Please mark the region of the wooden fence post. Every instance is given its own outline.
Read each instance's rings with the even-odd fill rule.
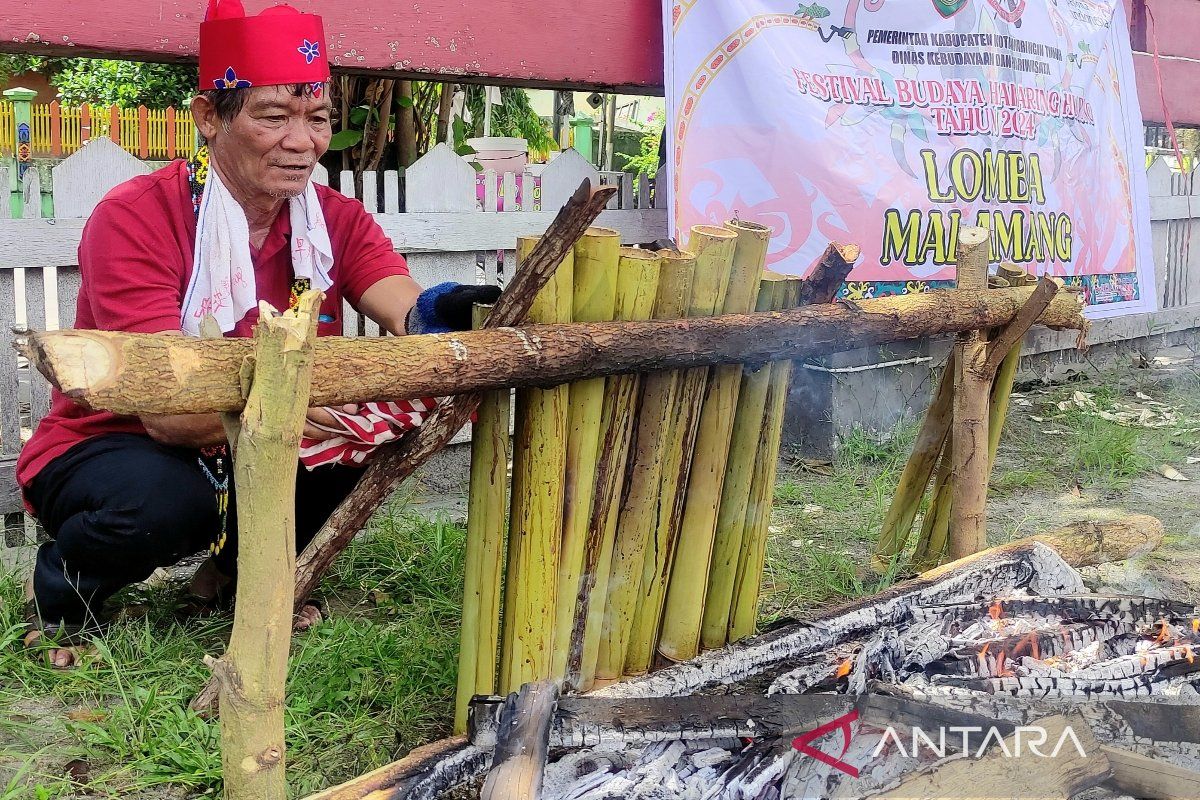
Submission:
[[[56,99],[49,104],[50,124],[50,147],[52,156],[58,158],[62,156],[62,123],[61,106]]]
[[[92,123],[91,105],[85,102],[80,108],[80,141],[79,143],[81,147],[91,139]]]
[[[140,159],[147,159],[149,156],[149,113],[147,108],[143,105],[139,105],[138,110],[138,154]]]
[[[168,106],[166,110],[166,156],[168,160],[174,160],[177,156],[177,148],[176,113],[173,106]]]
[[[121,116],[120,109],[116,104],[109,107],[109,116],[110,128],[109,135],[111,140],[120,147],[121,143]]]

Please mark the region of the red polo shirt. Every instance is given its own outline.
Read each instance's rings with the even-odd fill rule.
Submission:
[[[185,161],[177,161],[147,176],[137,177],[113,189],[95,209],[84,228],[79,249],[81,284],[74,328],[149,333],[180,330],[182,299],[192,273],[196,226]],[[322,305],[318,335],[340,335],[342,298],[357,306],[364,291],[384,277],[408,274],[406,262],[361,204],[323,186],[316,187],[328,229],[334,256],[333,283]],[[45,465],[77,443],[94,436],[112,433],[146,433],[138,418],[86,410],[54,390],[51,408],[19,455],[16,478],[25,487]],[[258,298],[280,309],[288,307],[292,272],[289,244],[290,220],[285,204],[258,253],[252,251]],[[250,336],[259,311],[251,310],[229,335],[241,337]]]

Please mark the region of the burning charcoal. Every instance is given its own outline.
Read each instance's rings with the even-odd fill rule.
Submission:
[[[898,673],[905,660],[903,643],[899,634],[895,628],[888,627],[876,638],[863,647],[849,676],[848,691],[852,694],[862,694],[870,680],[881,679],[887,682],[899,682]]]

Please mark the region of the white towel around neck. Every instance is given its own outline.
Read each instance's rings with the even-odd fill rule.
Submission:
[[[181,328],[184,334],[199,337],[201,320],[209,313],[215,318],[223,333],[229,333],[258,302],[254,269],[250,249],[248,221],[244,210],[222,182],[216,169],[210,166],[198,214],[193,270],[183,301]],[[327,291],[332,286],[331,273],[334,261],[326,224],[314,185],[310,180],[302,194],[288,200],[291,228],[291,258],[294,278],[308,278],[313,289]]]

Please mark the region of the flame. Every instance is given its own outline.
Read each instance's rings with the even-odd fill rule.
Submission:
[[[852,659],[845,659],[838,667],[835,674],[836,678],[840,679],[846,676],[851,672],[852,666]]]
[[[1200,618],[1196,618],[1192,620],[1192,629],[1193,633],[1200,633]]]
[[[1189,664],[1194,663],[1194,658],[1192,650],[1190,646],[1185,644],[1183,648],[1187,660]]]
[[[1000,600],[995,600],[988,609],[989,614],[992,620],[999,620],[1002,615],[1002,606]]]
[[[1148,667],[1149,661],[1145,655],[1140,658],[1140,665],[1144,668]]]
[[[1040,660],[1040,650],[1038,638],[1036,632],[1031,631],[1028,635],[1022,638],[1013,649],[1012,654],[1015,657],[1020,656],[1024,653],[1028,653],[1035,659]]]
[[[1169,623],[1164,619],[1159,622],[1160,630],[1155,640],[1156,644],[1162,644],[1169,638]]]
[[[1005,667],[1006,660],[1006,656],[1003,651],[998,654],[996,661],[996,673],[997,677],[1010,677],[1014,675],[1013,671]]]
[[[982,674],[986,675],[991,674],[987,664],[986,656],[991,643],[985,643],[978,654],[979,669]]]

